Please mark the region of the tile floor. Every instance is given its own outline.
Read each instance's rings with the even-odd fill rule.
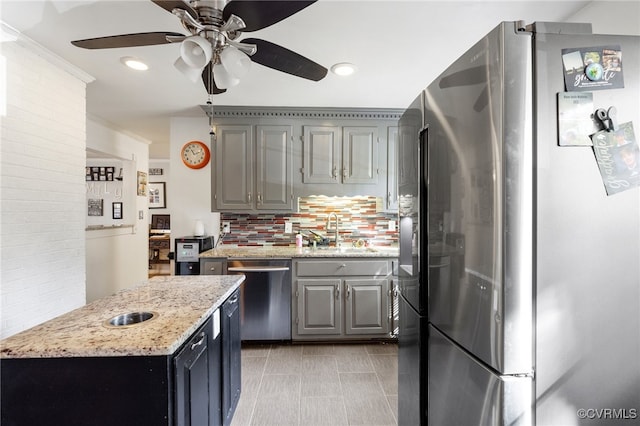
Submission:
[[[242,345],[242,386],[241,397],[231,426],[275,425],[280,426],[353,425],[381,426],[397,424],[397,345],[390,343],[369,343],[365,344],[338,344]]]

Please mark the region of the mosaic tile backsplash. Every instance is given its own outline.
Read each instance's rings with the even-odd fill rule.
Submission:
[[[298,232],[302,232],[306,246],[310,229],[329,238],[333,244],[334,238],[334,220],[331,221],[331,231],[327,232],[327,216],[334,211],[338,216],[340,224],[340,238],[344,244],[350,244],[361,239],[372,245],[387,246],[398,244],[398,230],[389,231],[389,220],[397,221],[397,213],[382,211],[382,198],[363,196],[355,197],[340,197],[312,196],[298,198],[298,211],[294,213],[279,213],[249,214],[221,213],[221,221],[230,221],[230,233],[225,235],[221,243],[225,245],[250,246],[295,246],[295,237]],[[293,233],[285,233],[285,222],[292,222]]]

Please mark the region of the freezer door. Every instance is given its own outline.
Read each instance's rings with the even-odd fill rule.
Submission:
[[[533,384],[531,377],[500,376],[493,370],[489,369],[465,352],[430,325],[429,330],[428,361],[429,376],[428,393],[428,425],[433,426],[466,425],[532,425]]]
[[[422,151],[422,162],[426,164],[427,216],[420,221],[427,226],[427,256],[423,256],[429,270],[429,321],[466,349],[501,374],[529,374],[533,365],[533,278],[532,167],[531,54],[531,36],[517,33],[514,23],[503,23],[473,47],[452,65],[425,90],[426,149]]]

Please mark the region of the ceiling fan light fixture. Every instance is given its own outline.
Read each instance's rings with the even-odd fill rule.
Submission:
[[[197,68],[190,67],[182,58],[183,57],[179,57],[174,63],[174,67],[189,78],[189,79],[195,83],[199,81],[201,74],[201,70]]]
[[[233,77],[237,79],[241,79],[249,72],[252,62],[249,57],[234,46],[227,45],[220,54],[220,61],[226,71]]]
[[[221,89],[226,89],[238,85],[241,79],[235,77],[228,72],[224,66],[220,63],[216,63],[213,67],[213,73],[216,86]]]
[[[331,71],[335,74],[341,76],[348,76],[353,74],[357,70],[356,66],[350,63],[344,62],[343,63],[339,63],[335,64],[331,67]]]
[[[201,36],[192,36],[185,39],[181,44],[180,51],[180,55],[182,59],[188,66],[202,70],[210,61],[213,53],[211,43]]]
[[[134,57],[127,56],[120,59],[121,63],[130,68],[135,70],[142,71],[148,70],[148,65],[139,59]]]

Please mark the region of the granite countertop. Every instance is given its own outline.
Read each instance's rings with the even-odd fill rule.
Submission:
[[[245,275],[217,276],[204,276],[156,276],[136,287],[121,291],[112,296],[103,298],[0,341],[0,358],[104,357],[115,356],[163,356],[173,354],[243,282]],[[155,319],[130,327],[115,328],[105,327],[104,322],[118,315],[137,311],[152,311],[158,314]]]
[[[269,247],[257,246],[223,246],[206,251],[200,254],[200,258],[300,258],[349,257],[359,258],[368,257],[384,257],[386,258],[398,256],[398,248],[385,246],[356,248],[352,247],[319,247],[315,248],[309,247],[285,247],[273,246]]]

